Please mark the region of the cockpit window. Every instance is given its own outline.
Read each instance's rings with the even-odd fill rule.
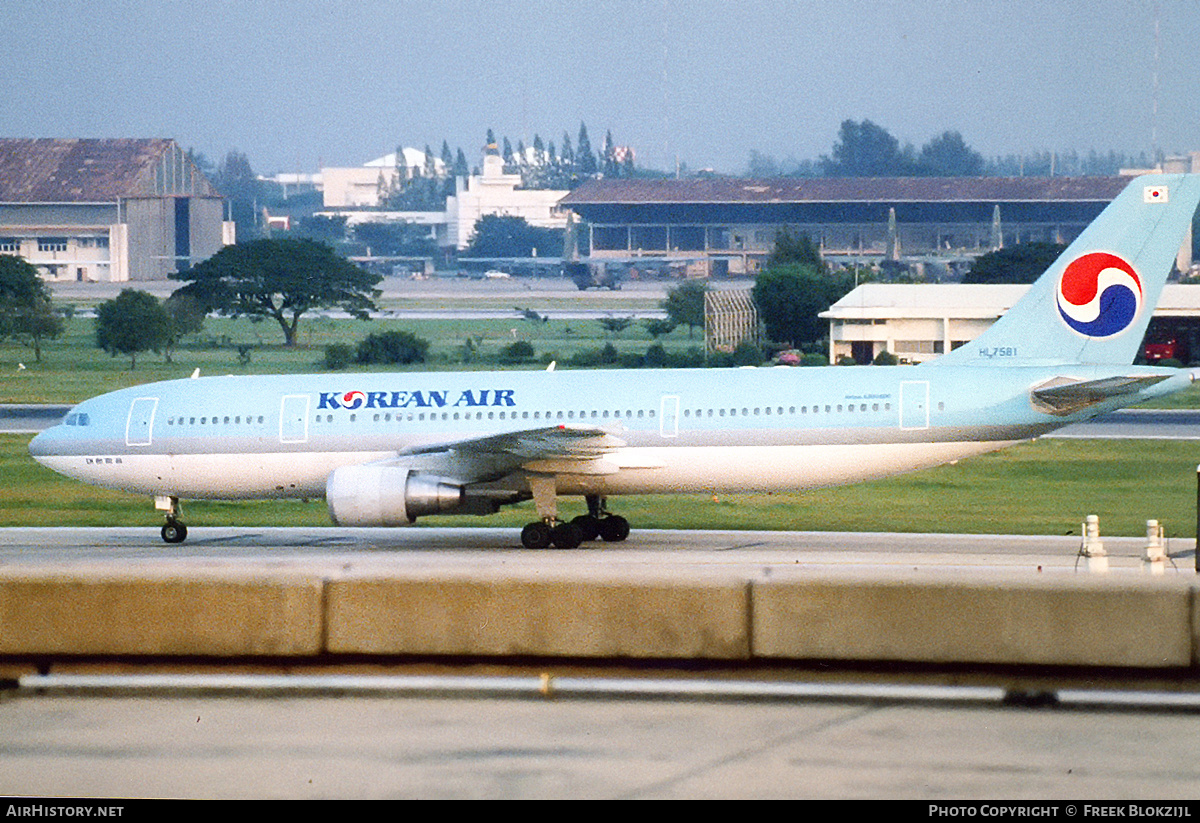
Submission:
[[[72,413],[67,415],[65,421],[65,425],[72,426],[87,426],[90,424],[89,415],[86,413]]]

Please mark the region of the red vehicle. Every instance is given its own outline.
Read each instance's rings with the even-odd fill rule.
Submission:
[[[1167,359],[1175,359],[1178,351],[1178,345],[1176,340],[1172,339],[1167,341],[1152,343],[1147,343],[1144,348],[1144,355],[1146,360],[1151,363]]]

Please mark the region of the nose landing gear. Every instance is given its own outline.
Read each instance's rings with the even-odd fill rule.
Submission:
[[[164,542],[171,544],[183,543],[187,536],[187,527],[179,520],[180,512],[179,499],[173,496],[167,497],[160,496],[155,499],[156,508],[166,512],[166,521],[161,530],[161,536]]]

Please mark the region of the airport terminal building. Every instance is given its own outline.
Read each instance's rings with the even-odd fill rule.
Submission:
[[[813,238],[828,261],[876,264],[888,259],[918,266],[965,266],[976,256],[1001,247],[1030,241],[1071,242],[1128,183],[1128,176],[1062,178],[706,178],[682,180],[646,179],[601,179],[586,182],[563,198],[558,205],[573,212],[583,225],[592,262],[621,260],[650,267],[681,260],[700,264],[700,274],[717,277],[753,275],[765,264],[781,228]]]
[[[160,280],[184,266],[207,258],[234,240],[232,223],[223,221],[223,198],[175,141],[167,139],[0,139],[0,254],[17,254],[36,266],[46,279],[109,282]]]

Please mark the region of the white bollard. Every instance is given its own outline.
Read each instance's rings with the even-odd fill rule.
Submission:
[[[1088,570],[1094,572],[1108,572],[1108,566],[1107,553],[1099,535],[1099,519],[1097,515],[1088,515],[1082,526],[1082,542],[1080,553],[1088,559]]]
[[[1146,525],[1147,529],[1147,542],[1143,564],[1143,570],[1151,573],[1160,575],[1164,573],[1166,554],[1163,539],[1163,526],[1156,520],[1148,520]]]

